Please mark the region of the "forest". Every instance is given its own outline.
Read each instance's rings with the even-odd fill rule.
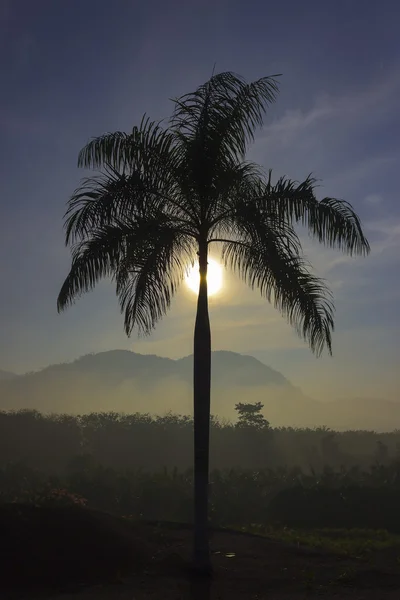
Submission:
[[[261,414],[262,404],[236,404],[238,420],[234,423],[212,419],[211,442],[210,510],[212,523],[221,526],[267,526],[274,523],[291,526],[310,527],[352,527],[384,529],[400,533],[400,518],[397,513],[400,499],[400,431],[378,434],[372,431],[335,432],[326,428],[304,429],[272,427]],[[78,504],[137,519],[190,522],[192,518],[192,420],[188,417],[171,414],[156,416],[145,414],[94,413],[80,416],[42,414],[36,411],[0,412],[0,501]]]

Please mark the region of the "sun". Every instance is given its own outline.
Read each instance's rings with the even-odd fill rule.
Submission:
[[[208,259],[208,271],[207,275],[208,293],[210,296],[218,293],[222,287],[223,279],[222,267],[219,263],[212,259]],[[193,267],[190,267],[185,280],[189,289],[197,294],[199,291],[199,284],[200,280],[199,273],[199,266],[197,262]]]

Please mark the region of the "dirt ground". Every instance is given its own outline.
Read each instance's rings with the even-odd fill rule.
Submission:
[[[315,597],[362,600],[398,599],[400,595],[400,569],[398,559],[400,549],[392,548],[370,556],[368,560],[350,559],[324,551],[298,547],[250,535],[230,532],[215,532],[212,537],[213,563],[216,572],[211,582],[202,582],[191,578],[184,568],[189,557],[191,538],[189,530],[163,530],[159,528],[157,532],[149,532],[148,538],[157,544],[159,549],[152,565],[141,574],[107,586],[96,586],[77,592],[51,596],[51,600],[141,600],[154,599],[177,600],[290,600]]]
[[[214,575],[212,580],[205,581],[194,577],[189,568],[192,540],[190,526],[162,523],[134,523],[108,515],[80,509],[47,509],[31,506],[9,505],[0,509],[0,599],[87,600],[290,600],[315,597],[363,600],[400,599],[400,545],[392,546],[360,558],[352,558],[326,550],[300,546],[241,532],[215,530],[210,534]],[[17,587],[25,580],[25,588]]]

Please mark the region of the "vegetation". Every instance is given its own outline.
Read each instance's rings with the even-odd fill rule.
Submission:
[[[245,160],[248,143],[253,140],[256,127],[261,127],[267,106],[274,101],[278,89],[276,77],[265,77],[249,85],[233,73],[222,73],[214,76],[197,90],[174,101],[173,114],[167,128],[146,118],[128,134],[118,132],[101,136],[88,143],[79,155],[79,166],[104,169],[100,177],[88,178],[70,200],[66,216],[66,244],[72,246],[72,266],[58,296],[58,307],[61,311],[105,276],[114,278],[127,334],[137,326],[147,334],[166,312],[189,263],[198,255],[200,279],[194,338],[194,552],[196,567],[205,572],[210,570],[208,534],[208,492],[211,359],[211,336],[208,309],[207,264],[210,245],[220,245],[225,265],[235,269],[252,288],[257,287],[265,298],[272,301],[316,354],[320,354],[325,346],[331,351],[331,336],[334,324],[331,294],[323,281],[311,273],[294,226],[301,222],[319,242],[351,254],[365,254],[370,250],[358,218],[348,203],[332,198],[316,199],[315,180],[310,177],[299,184],[282,177],[273,185],[271,173],[266,178],[258,166]]]
[[[384,529],[400,535],[400,516],[398,512],[400,497],[400,463],[378,469],[372,468],[362,472],[356,470],[337,472],[326,470],[322,474],[309,475],[298,469],[253,471],[238,469],[211,471],[210,522],[216,526],[265,528],[269,526],[283,526],[296,529],[351,528]],[[122,471],[96,463],[85,457],[71,462],[67,473],[50,476],[21,464],[10,464],[0,469],[1,489],[0,502],[21,502],[48,506],[71,505],[84,506],[139,520],[153,520],[191,522],[193,472],[162,469],[152,472],[141,470]]]
[[[254,404],[248,403],[239,403],[235,405],[235,409],[238,414],[238,422],[236,423],[236,427],[250,427],[258,429],[263,429],[269,427],[269,423],[262,414],[261,411],[264,406],[261,402],[258,402]]]
[[[164,468],[181,472],[193,468],[191,455],[193,422],[190,417],[171,414],[163,416],[152,416],[147,414],[92,413],[79,416],[63,415],[45,415],[36,411],[22,410],[14,412],[0,412],[0,465],[23,463],[48,475],[66,473],[71,461],[81,461],[87,456],[95,463],[121,471],[141,469],[150,472]],[[357,474],[373,465],[378,474],[381,467],[400,459],[400,431],[379,434],[372,431],[353,431],[335,432],[323,427],[312,429],[264,427],[260,429],[253,427],[240,427],[227,421],[220,421],[213,416],[211,420],[211,469],[225,470],[235,468],[246,470],[259,470],[270,469],[283,471],[301,468],[305,473],[318,475],[327,466],[339,472],[344,471]]]
[[[278,523],[295,528],[350,527],[387,529],[400,534],[400,518],[396,512],[400,497],[400,463],[398,453],[400,433],[395,432],[379,436],[372,432],[347,432],[336,434],[325,429],[306,430],[278,429],[257,425],[237,426],[212,419],[211,435],[210,520],[216,525],[249,527],[252,523],[262,527]],[[36,412],[21,411],[16,413],[0,413],[0,498],[1,502],[28,501],[37,504],[79,504],[120,515],[130,515],[135,518],[191,522],[193,473],[190,462],[192,422],[189,418],[169,415],[162,418],[145,415],[92,414],[79,417],[62,416],[44,416]]]
[[[2,533],[0,572],[4,589],[18,585],[74,590],[83,583],[115,582],[130,576],[133,598],[160,597],[167,582],[173,597],[193,597],[185,568],[189,554],[193,493],[193,470],[189,468],[192,420],[170,414],[162,418],[145,415],[92,414],[74,418],[66,415],[45,416],[36,412],[22,411],[15,413],[0,413],[0,525]],[[210,510],[213,562],[219,573],[213,585],[222,597],[249,598],[249,581],[254,588],[325,591],[350,587],[388,590],[399,586],[400,528],[400,463],[397,453],[400,433],[348,432],[337,434],[325,429],[304,430],[276,429],[259,423],[234,425],[212,419],[211,438]],[[242,415],[258,415],[253,405],[242,404]],[[322,458],[344,462],[329,466]],[[307,463],[310,456],[319,456],[319,462]],[[206,600],[208,592],[203,590],[199,598]],[[179,586],[181,596],[172,594]],[[110,597],[115,596],[115,588],[110,588]]]

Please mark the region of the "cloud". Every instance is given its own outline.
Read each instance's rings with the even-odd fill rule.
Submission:
[[[384,218],[374,221],[372,221],[366,224],[366,230],[373,236],[374,240],[372,244],[373,250],[373,254],[376,255],[387,253],[387,251],[400,250],[400,217],[395,216],[391,218]],[[393,258],[399,260],[399,252],[393,253]]]
[[[264,129],[264,133],[269,137],[279,137],[281,145],[288,145],[293,142],[297,136],[313,126],[319,124],[321,120],[325,120],[333,116],[333,112],[329,106],[324,107],[314,108],[306,113],[298,109],[286,111],[283,117],[277,119],[270,125]]]
[[[354,197],[360,195],[360,201],[373,193],[367,189],[360,190],[360,184],[377,186],[380,176],[386,176],[386,181],[381,184],[387,188],[388,173],[399,163],[400,155],[397,147],[383,133],[392,130],[398,114],[397,106],[400,89],[400,75],[396,72],[378,80],[371,81],[369,85],[354,89],[351,93],[335,94],[318,94],[308,108],[290,108],[267,125],[250,150],[250,157],[263,166],[274,170],[275,177],[285,174],[294,179],[302,180],[311,172],[321,180],[317,192],[318,196]],[[372,204],[363,202],[364,206],[372,208]]]
[[[369,194],[364,198],[364,202],[367,204],[372,205],[379,205],[383,203],[383,196],[380,194],[372,193],[374,194]]]
[[[353,298],[353,292],[358,295],[367,283],[373,288],[377,286],[373,283],[380,277],[385,277],[389,271],[395,271],[398,267],[400,260],[400,217],[394,217],[366,221],[364,228],[371,245],[371,254],[366,257],[352,257],[319,245],[308,240],[303,243],[303,247],[310,261],[320,277],[327,278],[328,282],[333,289],[336,297]],[[400,287],[394,276],[385,289],[378,288],[375,293],[361,296],[359,301],[366,302],[375,300],[378,294],[397,294]]]
[[[349,191],[357,187],[362,182],[380,175],[384,169],[396,165],[399,161],[400,157],[400,153],[395,153],[391,154],[387,154],[368,157],[355,162],[352,166],[333,173],[324,180],[324,187],[332,189],[345,188]]]
[[[400,155],[387,133],[392,131],[398,118],[397,105],[400,88],[400,73],[396,72],[349,93],[337,94],[319,94],[308,109],[289,109],[265,128],[254,149],[253,157],[257,162],[279,169],[278,175],[285,173],[292,178],[302,179],[311,171],[323,179],[317,193],[318,197],[329,195],[349,199],[360,215],[371,246],[371,255],[365,258],[348,256],[320,245],[306,235],[301,235],[304,252],[319,276],[324,277],[334,293],[337,330],[334,337],[336,351],[339,355],[363,355],[363,339],[373,340],[380,321],[380,337],[387,340],[385,355],[392,351],[390,322],[400,295],[400,285],[396,279],[400,257],[400,217],[394,195],[395,186],[390,187],[390,172],[396,171]],[[368,361],[366,352],[366,360],[352,361],[352,368],[360,374]],[[289,357],[286,353],[277,366],[283,370]],[[332,361],[333,370],[339,366],[338,357]],[[368,384],[377,372],[372,368]],[[305,380],[311,372],[306,368]],[[350,374],[346,385],[351,385]],[[351,353],[344,351],[351,346]]]
[[[329,121],[352,122],[353,127],[366,116],[371,120],[380,118],[383,103],[387,104],[397,99],[400,88],[400,76],[398,70],[390,74],[385,80],[378,82],[373,82],[367,87],[349,94],[334,96],[330,94],[320,94],[315,98],[313,107],[307,110],[293,109],[287,110],[283,116],[275,119],[270,125],[264,128],[264,137],[268,139],[272,136],[279,139],[282,144],[286,145],[293,142],[295,138]],[[374,108],[381,109],[374,114]]]

